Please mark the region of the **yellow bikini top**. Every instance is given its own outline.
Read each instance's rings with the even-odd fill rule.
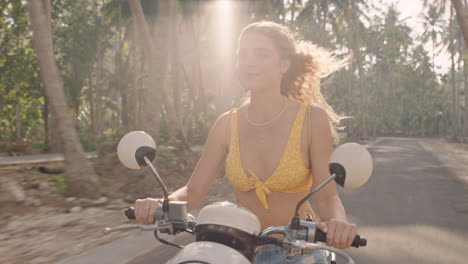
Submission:
[[[238,128],[237,109],[233,110],[231,116],[231,135],[229,151],[226,161],[225,173],[230,182],[237,190],[244,191],[249,191],[255,188],[257,196],[265,208],[268,208],[267,195],[271,194],[271,191],[294,193],[308,191],[312,184],[312,176],[309,169],[304,166],[301,155],[300,147],[302,126],[307,108],[307,104],[302,104],[297,114],[289,136],[289,138],[279,163],[273,174],[264,182],[259,179],[252,170],[248,169],[249,177],[245,174],[240,155],[238,135]]]

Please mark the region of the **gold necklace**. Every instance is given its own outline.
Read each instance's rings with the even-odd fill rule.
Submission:
[[[278,114],[277,116],[272,119],[272,120],[265,123],[256,123],[249,119],[249,110],[247,107],[247,114],[246,118],[249,123],[253,125],[258,127],[267,125],[273,122],[279,118],[282,115],[286,108],[288,103],[288,101],[285,97],[285,100],[283,108]],[[262,133],[260,133],[260,141],[259,139],[260,144],[263,144],[264,140],[264,134]]]
[[[249,123],[255,126],[264,126],[269,124],[273,122],[279,118],[285,110],[287,106],[288,102],[288,101],[285,97],[284,101],[285,100],[283,108],[278,114],[277,116],[272,119],[272,120],[265,123],[256,123],[250,120],[249,117],[249,106],[247,109],[247,116],[246,118]]]

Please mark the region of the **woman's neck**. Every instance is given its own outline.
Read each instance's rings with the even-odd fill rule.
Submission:
[[[264,91],[251,92],[250,103],[247,110],[250,118],[258,122],[264,122],[269,121],[276,116],[285,106],[287,98],[282,95],[279,91],[279,89],[276,91],[271,91],[271,90],[266,92]]]

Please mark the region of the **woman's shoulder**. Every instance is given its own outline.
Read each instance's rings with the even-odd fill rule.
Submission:
[[[324,118],[328,119],[328,114],[325,108],[317,104],[315,104],[311,103],[313,104],[308,104],[308,109],[309,113],[311,116],[312,117],[320,118]]]
[[[237,109],[235,108],[232,109],[227,111],[219,115],[215,121],[212,127],[212,129],[216,131],[217,130],[221,132],[223,131],[229,126],[231,118],[232,113]]]
[[[227,125],[225,124],[229,123],[230,117],[232,110],[230,110],[223,113],[218,116],[214,123],[214,126],[221,125]]]
[[[217,142],[217,144],[215,145],[224,146],[226,145],[226,136],[229,131],[230,119],[230,115],[231,111],[226,111],[217,117],[217,118],[214,122],[209,132],[207,142]]]

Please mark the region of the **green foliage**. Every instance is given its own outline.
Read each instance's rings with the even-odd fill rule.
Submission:
[[[16,138],[16,120],[19,119],[20,123],[20,137],[29,142],[42,141],[44,132],[42,118],[42,110],[44,102],[43,97],[43,91],[40,85],[36,59],[31,40],[29,37],[29,29],[27,13],[21,1],[7,1],[3,4],[0,4],[1,13],[0,14],[0,96],[0,143],[10,142]],[[20,112],[16,113],[17,105]]]
[[[462,90],[464,78],[462,62],[464,47],[459,28],[455,22],[453,40],[450,41],[448,22],[443,16],[449,10],[440,5],[429,5],[421,14],[426,31],[419,35],[402,18],[395,6],[368,0],[332,1],[325,0],[311,1],[280,1],[266,0],[262,1],[245,1],[246,7],[241,15],[247,18],[269,19],[290,25],[306,39],[344,55],[352,53],[354,57],[351,65],[324,81],[323,89],[328,101],[338,113],[353,117],[345,122],[347,134],[356,137],[363,135],[364,128],[372,135],[403,135],[407,136],[446,135],[451,119],[451,80],[455,79],[458,91]],[[95,151],[103,145],[114,144],[128,131],[143,128],[143,117],[144,101],[149,89],[159,89],[158,84],[148,83],[150,73],[145,52],[141,44],[142,38],[135,26],[127,1],[52,0],[52,21],[55,54],[67,96],[67,103],[74,112],[76,130],[86,151]],[[173,32],[179,39],[177,43],[171,43],[171,70],[165,78],[167,96],[163,97],[161,92],[162,107],[154,106],[154,114],[161,116],[159,144],[179,147],[185,145],[203,145],[214,121],[223,110],[218,101],[231,86],[223,82],[213,60],[217,34],[210,29],[212,22],[203,6],[210,1],[196,0],[178,1],[180,18],[174,19]],[[35,149],[47,149],[44,111],[45,99],[35,54],[32,45],[27,13],[22,1],[5,0],[0,5],[0,149],[16,138],[18,118],[21,131],[20,137]],[[455,76],[438,74],[433,62],[438,53],[453,48],[456,60]],[[158,27],[153,22],[158,10],[158,1],[141,1],[146,18],[152,32]],[[168,105],[176,105],[179,124],[171,124]],[[176,159],[171,149],[164,149],[160,154],[170,163]],[[154,34],[154,44],[161,40]],[[172,58],[177,51],[179,58]]]
[[[78,115],[78,111],[81,104],[80,98],[88,76],[92,71],[98,55],[101,50],[100,46],[105,47],[110,32],[108,26],[104,23],[97,4],[92,1],[55,1],[53,7],[53,25],[55,41],[54,42],[56,49],[60,55],[57,59],[62,76],[65,91],[71,108],[75,110],[75,114]]]
[[[58,175],[53,177],[54,182],[54,186],[60,194],[65,195],[67,192],[68,187],[66,182],[65,178],[66,177],[62,174]]]

